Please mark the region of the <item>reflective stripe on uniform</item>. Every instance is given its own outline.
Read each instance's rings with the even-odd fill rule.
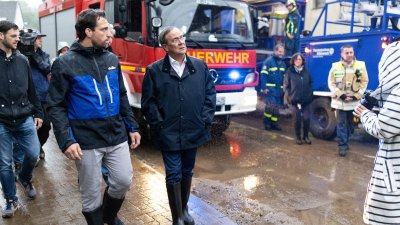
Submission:
[[[279,69],[276,67],[272,67],[267,70],[271,71],[275,71]]]
[[[282,67],[278,69],[281,71],[285,71],[285,68]]]
[[[268,71],[264,70],[263,71],[262,69],[261,74],[267,74],[268,75],[269,74]]]
[[[271,115],[271,121],[277,122],[278,120],[278,118],[276,117],[272,117]]]
[[[266,86],[275,87],[276,85],[277,84],[270,83],[266,83]]]
[[[272,114],[270,114],[264,113],[264,116],[268,118],[271,118],[272,116]]]

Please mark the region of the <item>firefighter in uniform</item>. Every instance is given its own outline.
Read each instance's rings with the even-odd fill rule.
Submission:
[[[298,9],[297,9],[295,0],[287,0],[286,5],[286,6],[289,11],[289,13],[285,20],[285,48],[286,54],[287,56],[291,56],[296,53],[298,52],[299,46],[300,30],[300,26],[301,16]]]
[[[352,113],[354,109],[359,103],[360,98],[366,89],[368,82],[368,76],[364,62],[356,60],[354,56],[354,51],[353,47],[349,45],[341,46],[341,61],[333,63],[329,74],[328,83],[332,96],[331,107],[336,109],[337,129],[339,155],[343,157],[346,155],[348,148],[348,139],[354,130],[353,125],[353,115]]]
[[[275,130],[282,130],[278,124],[279,109],[283,107],[283,81],[286,68],[286,65],[283,59],[285,52],[283,45],[277,44],[274,48],[274,55],[266,59],[263,64],[261,72],[261,91],[265,96],[265,102],[266,104],[264,114],[264,126],[266,130],[274,129]]]

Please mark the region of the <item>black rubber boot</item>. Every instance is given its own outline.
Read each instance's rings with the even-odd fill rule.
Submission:
[[[185,225],[195,225],[195,222],[191,215],[189,213],[187,204],[190,196],[191,190],[191,186],[192,178],[190,177],[191,178],[182,179],[181,184],[182,205],[183,219]]]
[[[100,207],[91,212],[86,212],[82,211],[82,213],[84,216],[88,225],[104,225],[102,212],[102,208],[100,205]]]
[[[103,217],[104,223],[108,224],[109,225],[124,225],[124,223],[119,219],[117,215],[121,207],[124,200],[125,199],[115,199],[108,195],[107,190],[106,190],[104,194],[103,201]]]
[[[170,184],[166,184],[170,208],[173,221],[173,225],[184,225],[183,218],[182,205],[181,188],[181,184],[179,181],[178,183]]]

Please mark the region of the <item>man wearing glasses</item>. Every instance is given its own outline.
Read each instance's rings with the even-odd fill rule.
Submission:
[[[167,27],[159,34],[159,42],[167,54],[164,58],[150,65],[147,70],[144,78],[141,104],[144,115],[151,128],[154,145],[162,152],[166,174],[166,184],[170,208],[174,224],[194,224],[194,219],[189,215],[187,204],[189,197],[197,148],[210,139],[209,129],[214,116],[216,101],[216,91],[206,63],[196,58],[186,55],[186,49],[185,39],[181,31],[175,27]]]

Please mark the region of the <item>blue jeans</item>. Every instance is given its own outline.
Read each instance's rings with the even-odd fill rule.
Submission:
[[[108,179],[109,175],[109,171],[107,167],[104,163],[102,163],[101,170],[103,178],[107,186],[109,186],[110,185]]]
[[[13,143],[18,143],[25,155],[22,166],[22,169],[19,175],[19,179],[24,182],[29,182],[32,178],[32,173],[39,155],[40,150],[40,146],[33,118],[29,117],[21,124],[16,126],[11,126],[0,122],[0,181],[3,188],[4,196],[6,199],[15,200],[17,199],[16,194],[16,189],[13,171],[12,172],[13,152]]]
[[[336,110],[337,125],[337,129],[338,145],[339,149],[346,149],[347,151],[349,138],[355,129],[352,127],[353,121],[353,117],[354,119],[352,112],[354,111],[349,111],[339,110],[340,109]]]
[[[193,149],[182,150],[176,151],[162,151],[162,154],[165,168],[166,176],[166,184],[173,184],[179,182],[183,179],[190,178],[193,176],[193,169],[195,164],[195,160],[197,151],[197,147]]]

